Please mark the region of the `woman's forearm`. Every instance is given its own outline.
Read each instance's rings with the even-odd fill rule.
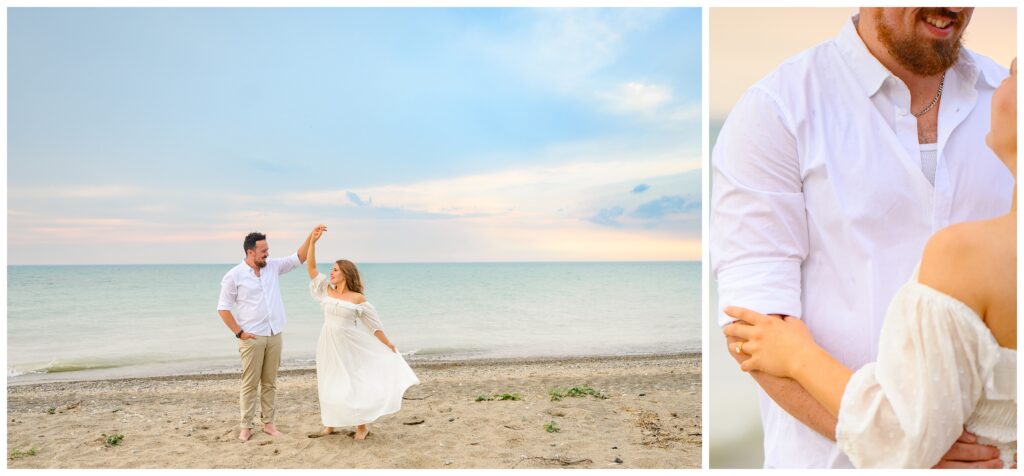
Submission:
[[[816,346],[811,350],[795,364],[791,372],[791,376],[833,415],[838,418],[842,396],[853,372],[823,349]]]
[[[740,321],[723,327],[723,332],[726,336],[742,339],[743,343],[737,343],[735,353],[750,355],[741,364],[741,370],[748,371],[760,370],[779,377],[793,378],[832,415],[838,416],[841,399],[853,372],[815,343],[813,336],[802,320],[789,316],[769,316],[745,308],[729,306],[725,310],[726,314]],[[744,351],[744,344],[749,351]]]
[[[394,350],[394,345],[391,343],[382,330],[375,330],[374,334],[384,345]]]
[[[301,244],[296,253],[301,263],[307,262],[308,254],[308,249],[312,241],[312,233],[307,236],[306,240]]]
[[[751,371],[749,374],[767,395],[771,398],[784,410],[799,421],[826,438],[835,441],[835,430],[837,419],[806,390],[794,379],[775,376],[761,371]],[[731,350],[742,340],[729,336],[727,343],[730,355],[740,364],[750,356],[743,354],[738,354]]]
[[[312,233],[309,240],[308,238],[309,244],[307,254],[307,258],[306,262],[308,275],[312,279],[316,278],[319,274],[317,270],[316,263],[315,252],[316,240],[311,239],[312,237]]]

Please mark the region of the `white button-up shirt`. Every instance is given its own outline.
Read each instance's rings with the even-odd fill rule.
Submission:
[[[1007,72],[990,60],[963,49],[958,62],[947,72],[938,115],[937,162],[933,186],[922,172],[916,118],[906,113],[911,102],[908,88],[869,53],[850,20],[836,38],[793,57],[748,90],[731,111],[712,153],[711,261],[718,285],[720,327],[733,321],[720,311],[731,304],[762,312],[799,316],[804,320],[818,344],[853,370],[875,359],[882,320],[893,294],[911,275],[929,237],[940,228],[963,221],[991,218],[1009,211],[1014,183],[1011,174],[985,145],[993,90]],[[760,391],[766,467],[850,467],[850,463],[832,442],[790,416]]]
[[[244,261],[234,267],[226,273],[221,282],[221,290],[217,309],[231,311],[238,325],[245,331],[258,336],[271,336],[282,332],[286,322],[286,317],[279,285],[279,276],[298,267],[301,263],[296,252],[287,257],[267,259],[267,263],[257,278],[254,270]]]

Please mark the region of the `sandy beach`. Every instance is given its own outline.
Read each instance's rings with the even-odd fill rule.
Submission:
[[[274,438],[257,431],[248,443],[237,441],[238,374],[201,375],[33,384],[8,387],[8,468],[608,468],[699,468],[701,464],[701,362],[699,354],[531,360],[505,360],[411,363],[423,384],[409,388],[401,411],[371,424],[371,435],[363,442],[350,438],[351,429],[318,439],[306,436],[321,430],[314,370],[285,371],[278,378],[277,425],[286,435]],[[552,401],[548,390],[585,385],[604,393],[608,398],[585,396]],[[518,393],[520,400],[477,401],[478,397]],[[108,445],[104,435],[124,435],[116,445]]]

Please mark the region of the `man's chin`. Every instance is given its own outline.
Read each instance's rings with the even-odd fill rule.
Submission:
[[[885,43],[889,51],[899,64],[917,75],[926,76],[938,75],[946,71],[956,63],[961,49],[960,37],[953,39],[926,39],[922,38],[915,42],[905,41],[901,43]]]

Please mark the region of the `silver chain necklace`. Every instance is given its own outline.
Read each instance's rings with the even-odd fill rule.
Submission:
[[[930,111],[937,103],[941,96],[943,90],[944,80],[945,74],[943,74],[938,90],[935,96],[931,101],[924,109],[917,113],[913,114],[915,118],[920,117]]]

